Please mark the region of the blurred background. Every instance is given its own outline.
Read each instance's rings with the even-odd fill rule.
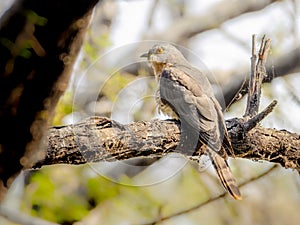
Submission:
[[[264,34],[273,41],[268,63],[268,83],[263,84],[261,110],[275,98],[279,103],[274,112],[262,122],[263,126],[286,130],[300,134],[300,75],[300,0],[271,1],[247,0],[243,1],[225,0],[198,1],[194,0],[105,0],[95,10],[86,38],[76,64],[68,90],[58,104],[53,125],[72,124],[91,116],[107,116],[123,124],[135,121],[167,118],[157,112],[154,97],[156,86],[153,75],[148,63],[139,57],[155,43],[163,41],[171,42],[178,47],[193,65],[206,72],[224,109],[243,86],[249,76],[251,51],[251,35],[256,34],[259,41]],[[150,160],[133,160],[129,161],[96,163],[83,166],[73,166],[61,165],[45,167],[38,172],[22,174],[26,177],[23,189],[22,178],[15,182],[9,193],[8,207],[18,208],[29,214],[62,224],[136,224],[146,224],[177,212],[188,209],[220,194],[223,190],[210,163],[204,159],[200,168],[196,168],[179,155],[172,154],[152,164]],[[300,219],[300,179],[296,171],[277,168],[265,176],[242,187],[243,201],[236,201],[227,196],[181,215],[161,222],[160,224],[274,224],[298,224]],[[228,160],[231,167],[240,184],[268,170],[274,164],[240,159]],[[225,118],[241,117],[245,110],[245,96],[225,110]],[[0,5],[2,13],[11,4],[12,0],[1,0]],[[5,220],[0,218],[0,224],[14,224]]]

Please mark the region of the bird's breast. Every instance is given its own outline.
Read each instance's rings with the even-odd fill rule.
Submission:
[[[156,93],[156,94],[155,98],[158,106],[158,111],[163,114],[164,114],[172,119],[180,120],[179,119],[179,118],[177,114],[167,102],[162,100],[160,97],[159,88]]]
[[[164,69],[166,65],[164,63],[160,63],[152,61],[151,63],[153,71],[154,71],[154,74],[157,81],[159,81],[161,75],[163,70]]]

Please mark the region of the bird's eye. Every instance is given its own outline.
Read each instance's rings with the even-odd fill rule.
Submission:
[[[162,47],[158,47],[160,48],[157,48],[156,53],[160,54],[164,52],[164,49]]]

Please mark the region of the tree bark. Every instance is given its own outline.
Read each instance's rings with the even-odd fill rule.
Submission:
[[[17,0],[10,9],[5,12],[0,21],[0,123],[3,128],[0,137],[0,188],[13,175],[17,173],[23,168],[30,168],[36,160],[43,158],[44,151],[38,151],[39,143],[52,118],[57,101],[68,85],[70,73],[82,43],[84,33],[87,27],[92,10],[98,0],[46,0],[42,1],[28,0]]]
[[[180,122],[172,120],[159,120],[134,122],[127,125],[122,125],[112,120],[102,117],[91,117],[80,123],[73,125],[54,127],[49,130],[48,140],[46,142],[47,153],[45,159],[34,166],[36,168],[46,165],[59,164],[82,164],[90,162],[112,161],[143,157],[153,158],[162,157],[167,154],[174,152],[190,156],[184,149],[186,147],[194,148],[194,154],[203,154],[197,149],[201,149],[201,143],[196,146],[189,146],[188,140],[184,138],[180,130]],[[227,121],[227,126],[234,150],[235,157],[256,160],[263,160],[279,164],[286,168],[292,168],[300,171],[300,135],[283,130],[270,129],[257,126],[248,132],[245,127],[245,123],[240,119],[232,119]]]

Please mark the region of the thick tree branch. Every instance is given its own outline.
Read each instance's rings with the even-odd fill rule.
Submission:
[[[112,161],[128,159],[138,157],[162,157],[167,154],[172,152],[176,152],[184,154],[180,149],[179,143],[184,146],[186,143],[180,142],[180,125],[178,122],[169,120],[162,121],[158,120],[137,122],[126,125],[122,125],[107,118],[99,117],[92,117],[78,124],[51,128],[48,137],[46,158],[35,165],[36,168],[46,165],[59,164],[82,164],[90,162]],[[247,132],[241,119],[232,119],[227,121],[227,126],[236,157],[267,161],[277,163],[286,168],[292,168],[300,171],[300,136],[283,130],[282,131],[258,126]]]

